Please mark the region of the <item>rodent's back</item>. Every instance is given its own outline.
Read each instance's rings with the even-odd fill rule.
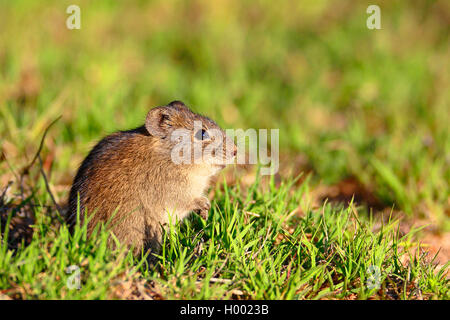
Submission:
[[[125,202],[129,205],[134,201],[137,206],[136,194],[141,178],[142,168],[151,158],[149,151],[154,142],[144,126],[132,130],[116,132],[102,139],[90,152],[81,165],[75,177],[70,193],[68,222],[72,226],[76,221],[77,212],[79,204],[80,215],[83,220],[86,209],[89,213],[96,210],[95,220],[107,220],[108,214],[113,212],[117,207]]]

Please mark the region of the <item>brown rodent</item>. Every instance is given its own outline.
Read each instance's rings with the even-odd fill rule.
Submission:
[[[209,185],[210,179],[225,167],[225,163],[236,156],[236,147],[233,142],[215,122],[208,118],[194,113],[180,101],[174,101],[167,105],[151,109],[147,115],[145,125],[132,130],[116,132],[106,137],[96,145],[82,163],[76,175],[70,193],[67,223],[72,227],[76,222],[78,202],[81,222],[88,216],[88,236],[98,223],[105,223],[121,243],[134,247],[134,254],[139,254],[142,249],[159,249],[162,235],[161,226],[169,222],[169,213],[173,220],[186,218],[191,211],[197,212],[206,219],[211,204],[204,194]],[[223,162],[211,161],[211,157],[206,156],[191,163],[174,163],[172,150],[180,140],[173,139],[174,133],[183,128],[188,134],[188,139],[194,144],[200,144],[202,151],[215,140],[215,144],[219,146],[220,155],[212,154],[217,157],[222,157]],[[201,130],[194,131],[194,121],[201,121]],[[215,130],[223,135],[218,138],[207,133]],[[194,151],[190,159],[194,159]],[[184,150],[178,154],[184,155]]]

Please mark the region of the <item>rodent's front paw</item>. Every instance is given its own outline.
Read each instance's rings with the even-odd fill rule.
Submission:
[[[208,217],[208,213],[211,206],[210,203],[209,199],[205,197],[201,197],[194,200],[195,204],[194,205],[195,207],[193,211],[197,213],[203,218],[206,220]]]

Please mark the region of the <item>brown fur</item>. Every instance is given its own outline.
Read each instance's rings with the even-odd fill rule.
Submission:
[[[174,144],[170,138],[170,133],[177,128],[193,129],[193,120],[201,121],[205,129],[220,129],[216,123],[208,118],[195,114],[182,103],[176,101],[166,106],[154,108],[148,113],[145,125],[133,130],[117,132],[104,138],[93,148],[80,167],[76,176],[70,193],[68,222],[72,227],[76,221],[79,200],[80,217],[82,222],[88,215],[88,234],[90,235],[98,223],[106,223],[121,243],[134,246],[134,253],[138,254],[143,249],[159,249],[162,234],[160,225],[168,223],[168,213],[175,214],[175,219],[182,220],[192,211],[196,211],[206,218],[209,208],[209,201],[203,194],[208,186],[210,178],[225,166],[204,162],[197,164],[176,164],[171,160],[170,153]],[[233,143],[234,156],[236,151]],[[208,142],[202,142],[205,147]]]

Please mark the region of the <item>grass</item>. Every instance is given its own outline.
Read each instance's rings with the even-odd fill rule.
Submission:
[[[0,1],[0,191],[7,189],[1,200],[0,297],[31,298],[285,298],[368,298],[395,299],[433,298],[448,299],[447,257],[433,259],[435,252],[420,241],[430,235],[445,239],[450,229],[450,147],[449,32],[445,12],[449,11],[448,1],[380,1],[382,30],[368,30],[365,26],[367,3],[350,1],[278,2],[256,1],[250,5],[237,1],[95,1],[80,0],[82,30],[65,29],[66,9],[72,1]],[[84,238],[85,227],[80,227],[72,237],[58,219],[37,164],[20,179],[36,151],[45,127],[58,116],[63,116],[49,132],[42,151],[42,166],[58,203],[65,203],[75,170],[94,143],[108,133],[141,125],[149,108],[177,99],[216,120],[224,128],[280,128],[280,172],[270,181],[259,181],[253,171],[228,171],[216,186],[209,221],[194,217],[165,236],[165,247],[155,269],[144,260],[106,249],[104,229],[91,239]],[[68,290],[66,267],[76,265],[81,268],[82,289]],[[367,289],[368,266],[380,267],[381,290]],[[303,176],[295,183],[293,178],[303,172]]]
[[[149,266],[147,257],[135,258],[123,249],[109,250],[106,245],[109,233],[102,227],[90,239],[86,237],[86,225],[78,226],[71,236],[65,224],[59,225],[40,208],[36,208],[36,221],[30,245],[19,245],[17,250],[12,250],[4,240],[0,249],[0,286],[5,294],[15,298],[36,299],[91,299],[148,297],[171,299],[299,299],[344,298],[417,299],[421,298],[448,299],[448,280],[445,273],[446,266],[438,270],[423,252],[408,250],[417,245],[412,242],[412,233],[400,236],[397,221],[389,221],[374,230],[373,222],[364,219],[352,202],[348,207],[338,208],[326,203],[320,208],[313,210],[305,197],[309,188],[307,181],[294,190],[293,181],[281,183],[277,188],[272,178],[265,191],[258,180],[243,194],[239,187],[228,187],[225,182],[218,190],[207,222],[196,215],[183,224],[177,224],[166,229],[163,248],[154,265]],[[80,289],[71,289],[67,284],[74,275],[67,272],[67,268],[74,265],[80,268],[81,284]],[[367,281],[375,281],[369,269],[376,267],[379,271],[379,287],[370,288]],[[4,238],[8,239],[9,221],[3,226]],[[139,285],[144,293],[138,293]]]

